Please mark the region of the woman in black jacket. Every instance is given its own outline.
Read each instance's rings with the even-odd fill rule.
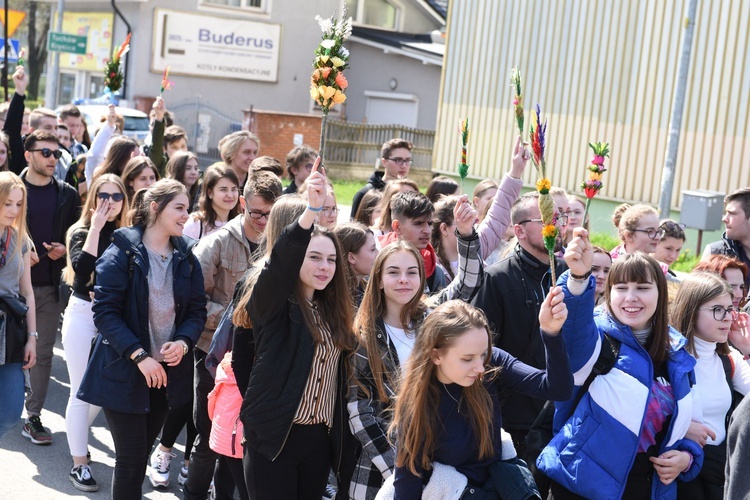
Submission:
[[[112,493],[113,500],[141,499],[141,489],[149,451],[164,421],[169,407],[180,406],[189,400],[192,392],[191,357],[187,355],[203,330],[207,314],[202,272],[191,251],[194,240],[182,236],[182,228],[188,217],[189,202],[185,186],[175,180],[162,180],[136,194],[132,220],[134,226],[114,231],[111,244],[98,261],[96,267],[94,322],[99,332],[78,395],[78,399],[103,407],[113,438],[116,456]]]
[[[128,208],[126,189],[121,179],[113,174],[103,174],[93,182],[79,221],[70,228],[67,235],[67,265],[63,272],[63,281],[73,289],[65,311],[61,331],[70,383],[70,394],[65,414],[66,432],[73,464],[69,477],[73,485],[81,491],[98,491],[98,485],[91,475],[87,457],[89,426],[101,409],[80,400],[76,397],[87,363],[92,341],[98,333],[93,321],[92,300],[95,279],[94,272],[97,259],[109,245],[112,234],[122,223]]]
[[[352,308],[346,280],[344,259],[337,240],[331,232],[313,224],[326,198],[327,190],[325,174],[318,170],[318,158],[307,181],[308,206],[298,221],[287,227],[276,243],[265,265],[259,265],[246,308],[253,327],[256,355],[242,411],[246,442],[244,458],[245,473],[249,496],[255,500],[274,499],[321,499],[332,463],[335,471],[340,472],[340,460],[347,423],[344,415],[348,368],[356,342],[352,330]]]

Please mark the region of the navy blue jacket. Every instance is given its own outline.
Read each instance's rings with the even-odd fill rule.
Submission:
[[[97,262],[96,269],[95,301],[93,305],[94,323],[99,331],[77,397],[82,400],[105,408],[127,413],[149,413],[149,389],[141,372],[128,357],[139,348],[150,349],[148,297],[149,290],[148,279],[149,260],[142,242],[143,226],[120,228],[113,233],[110,245]],[[174,276],[173,286],[176,314],[173,340],[184,340],[191,350],[203,330],[207,316],[203,277],[200,265],[192,254],[192,247],[196,241],[186,237],[173,237],[172,241],[175,251],[172,264]],[[184,356],[179,365],[168,368],[167,396],[170,408],[189,403],[192,394],[193,380],[191,373],[192,356]]]

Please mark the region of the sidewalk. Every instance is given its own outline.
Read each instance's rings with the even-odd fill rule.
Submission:
[[[98,492],[84,493],[74,488],[68,477],[72,463],[66,438],[64,417],[69,391],[69,382],[61,342],[58,338],[54,352],[52,374],[45,408],[42,413],[42,422],[53,434],[53,443],[47,446],[35,445],[21,435],[22,422],[0,439],[0,499],[51,500],[75,498],[104,500],[111,498],[110,492],[115,455],[113,443],[103,413],[99,414],[93,425],[89,445],[92,458],[92,473],[100,488]],[[176,481],[184,450],[185,434],[183,430],[175,446],[176,456],[172,463],[172,479],[168,489],[155,491],[144,475],[143,497],[149,499],[169,499],[182,498],[181,488]]]

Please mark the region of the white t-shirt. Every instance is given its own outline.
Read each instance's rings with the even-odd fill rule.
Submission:
[[[413,350],[416,335],[413,333],[407,335],[405,330],[385,324],[386,329],[389,339],[396,349],[399,362],[399,364],[402,368]]]
[[[228,222],[216,221],[215,226],[208,230],[204,227],[201,235],[201,226],[204,222],[198,219],[195,213],[189,215],[189,218],[183,228],[183,234],[197,240],[202,238],[217,231]]]

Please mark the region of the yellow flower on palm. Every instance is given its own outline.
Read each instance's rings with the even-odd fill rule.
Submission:
[[[595,181],[601,181],[602,177],[602,173],[594,172],[589,171],[589,179]]]
[[[324,64],[328,62],[329,58],[330,57],[326,55],[322,55],[317,57],[319,62]]]
[[[543,227],[542,232],[542,236],[546,238],[552,237],[556,237],[558,231],[557,227],[553,224],[548,224]]]
[[[332,87],[328,86],[320,86],[318,89],[319,94],[326,100],[331,99],[334,95],[336,91],[337,90]]]
[[[345,63],[345,61],[340,58],[335,56],[331,58],[331,63],[332,63],[334,67],[338,68],[343,66]]]
[[[337,89],[332,97],[333,104],[334,103],[339,104],[345,102],[346,98],[345,94],[338,90]]]
[[[551,188],[551,181],[547,178],[542,178],[537,181],[536,186],[537,191],[541,193],[546,194]]]

